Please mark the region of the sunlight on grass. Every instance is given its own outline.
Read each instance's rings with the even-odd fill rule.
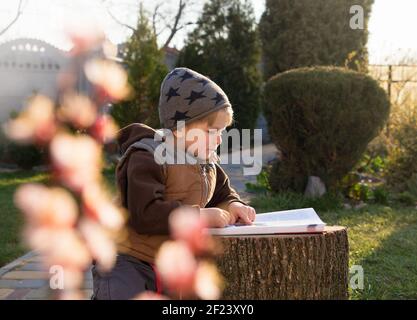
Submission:
[[[13,203],[13,195],[16,189],[20,184],[30,182],[45,182],[49,176],[43,173],[38,173],[30,171],[21,171],[23,172],[9,173],[0,173],[0,222],[0,267],[23,254],[27,249],[22,245],[20,236],[23,223],[23,218],[20,213],[15,207]]]
[[[329,207],[325,199],[323,203],[302,202],[288,204],[288,195],[282,195],[274,197],[260,196],[253,199],[252,204],[258,212],[264,212],[306,207],[310,206],[315,208],[320,217],[329,225],[339,225],[348,227],[348,232],[350,251],[350,265],[361,265],[364,270],[364,290],[350,290],[350,299],[417,299],[417,293],[417,243],[415,239],[417,232],[417,209],[410,207],[392,207],[377,205],[370,205],[359,210],[352,209],[348,210],[342,209],[336,209]]]
[[[417,232],[417,209],[410,207],[391,207],[379,205],[369,205],[359,210],[352,209],[348,210],[341,209],[331,196],[321,201],[313,200],[306,201],[289,195],[284,195],[280,198],[264,196],[260,196],[253,199],[252,204],[258,212],[264,212],[312,206],[328,225],[342,225],[348,228],[350,251],[350,265],[363,265],[365,280],[364,289],[350,292],[351,299],[417,299],[417,243],[415,239]],[[6,264],[24,253],[26,249],[21,245],[20,234],[20,229],[23,223],[22,217],[13,204],[13,194],[19,184],[29,182],[44,182],[49,176],[43,173],[27,172],[20,172],[16,173],[0,173],[0,218],[2,222],[0,226],[0,265]],[[103,171],[106,182],[111,190],[115,191],[114,167]]]
[[[21,241],[21,229],[23,225],[23,217],[13,204],[13,195],[18,186],[23,183],[42,183],[47,182],[50,175],[46,173],[40,173],[32,171],[21,171],[17,172],[0,173],[0,230],[0,267],[12,261],[25,253],[28,249],[24,247]],[[110,168],[103,171],[106,183],[109,189],[114,192],[115,188],[114,179],[114,168]]]

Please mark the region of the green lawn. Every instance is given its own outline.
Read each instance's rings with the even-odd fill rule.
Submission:
[[[47,175],[30,171],[23,171],[15,173],[0,173],[0,254],[0,266],[7,264],[27,251],[21,243],[21,230],[23,219],[22,215],[15,207],[13,203],[13,195],[16,189],[20,184],[30,182],[43,182],[47,180]]]
[[[17,187],[22,183],[35,182],[46,182],[48,178],[48,175],[44,173],[39,173],[32,171],[21,171],[14,173],[0,173],[0,267],[12,261],[29,250],[30,249],[24,247],[21,240],[21,234],[23,222],[23,217],[20,212],[16,209],[13,203],[13,195]],[[103,171],[106,180],[109,184],[109,188],[114,192],[114,168],[112,167]]]
[[[327,210],[323,208],[315,209],[324,222],[330,225],[340,225],[348,227],[348,233],[350,249],[350,265],[361,265],[364,270],[364,290],[350,291],[351,299],[417,299],[417,209],[412,207],[370,205],[361,209],[335,209]],[[297,208],[287,202],[287,197],[282,198],[276,197],[259,196],[252,201],[252,205],[260,212],[290,209]],[[297,207],[315,206],[309,202]]]
[[[259,196],[252,200],[252,205],[260,212],[306,207],[314,207],[324,221],[330,225],[340,225],[347,226],[350,246],[350,265],[360,265],[364,268],[365,280],[365,289],[351,292],[351,299],[417,299],[417,209],[412,207],[370,205],[359,210],[345,210],[334,204],[335,200],[330,196],[319,201],[313,200],[305,201],[293,196],[283,195],[279,197]],[[13,193],[19,184],[27,182],[41,182],[46,181],[48,175],[32,172],[21,172],[17,173],[0,173],[0,267],[21,255],[27,250],[21,245],[20,234],[22,223],[22,217],[13,204]],[[105,169],[104,174],[112,189],[114,190],[114,168]]]

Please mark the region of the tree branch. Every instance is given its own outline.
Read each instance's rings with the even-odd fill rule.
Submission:
[[[173,27],[169,28],[171,29],[171,32],[164,44],[163,47],[163,48],[167,48],[177,32],[184,27],[182,25],[180,29],[178,26],[179,22],[181,18],[185,7],[186,7],[186,3],[185,0],[179,0],[177,14],[176,14]]]
[[[131,30],[135,33],[137,31],[136,28],[133,27],[127,24],[122,22],[113,15],[109,8],[106,8],[107,13],[108,13],[115,22],[122,26],[127,28]]]
[[[161,2],[159,3],[155,6],[154,11],[152,17],[152,24],[153,30],[155,35],[157,35],[156,26],[156,18],[158,14],[159,16],[158,11],[162,4]]]
[[[169,35],[161,49],[167,48],[173,39],[177,32],[181,30],[187,26],[194,24],[193,22],[183,23],[181,21],[184,15],[185,8],[190,6],[195,3],[193,0],[178,0],[177,10],[174,17],[169,14],[161,14],[160,10],[164,4],[164,2],[160,0],[155,6],[152,13],[152,26],[154,34],[158,37],[163,32],[169,28]],[[111,12],[109,7],[105,4],[108,4],[107,0],[101,0],[108,13],[113,20],[120,25],[129,29],[135,33],[137,32],[137,29],[125,23],[120,20]],[[157,30],[157,25],[161,21],[163,26],[161,30]]]
[[[22,8],[23,0],[20,0],[18,5],[18,9],[15,17],[4,29],[0,31],[0,36],[1,36],[8,31],[11,27],[11,26],[15,24],[23,12]]]

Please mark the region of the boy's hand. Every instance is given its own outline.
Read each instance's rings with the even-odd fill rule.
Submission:
[[[230,214],[234,217],[235,222],[246,224],[250,224],[254,221],[256,216],[256,212],[254,208],[249,206],[247,206],[239,202],[231,202],[233,203],[229,204],[228,210]]]
[[[212,228],[222,228],[230,224],[236,223],[235,222],[234,216],[232,216],[229,212],[222,209],[213,207],[214,208],[201,208],[200,211],[200,218],[206,223],[207,227]]]

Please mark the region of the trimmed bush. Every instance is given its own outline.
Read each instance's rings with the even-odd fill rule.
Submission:
[[[368,62],[368,55],[366,46],[368,39],[368,33],[367,28],[373,0],[265,0],[265,9],[259,24],[259,29],[262,43],[264,63],[265,79],[278,73],[286,71],[294,68],[329,65],[346,67],[359,71],[366,71]],[[350,22],[353,16],[350,12],[350,8],[354,5],[359,5],[363,8],[364,20],[363,29],[351,29]]]
[[[382,129],[389,115],[390,105],[385,92],[374,79],[362,73],[334,67],[311,67],[291,70],[273,77],[267,82],[265,89],[265,112],[272,140],[277,146],[281,153],[280,161],[273,166],[269,181],[274,191],[291,190],[298,192],[304,191],[309,176],[317,176],[321,178],[329,189],[334,187],[355,165],[360,159],[368,144]]]

